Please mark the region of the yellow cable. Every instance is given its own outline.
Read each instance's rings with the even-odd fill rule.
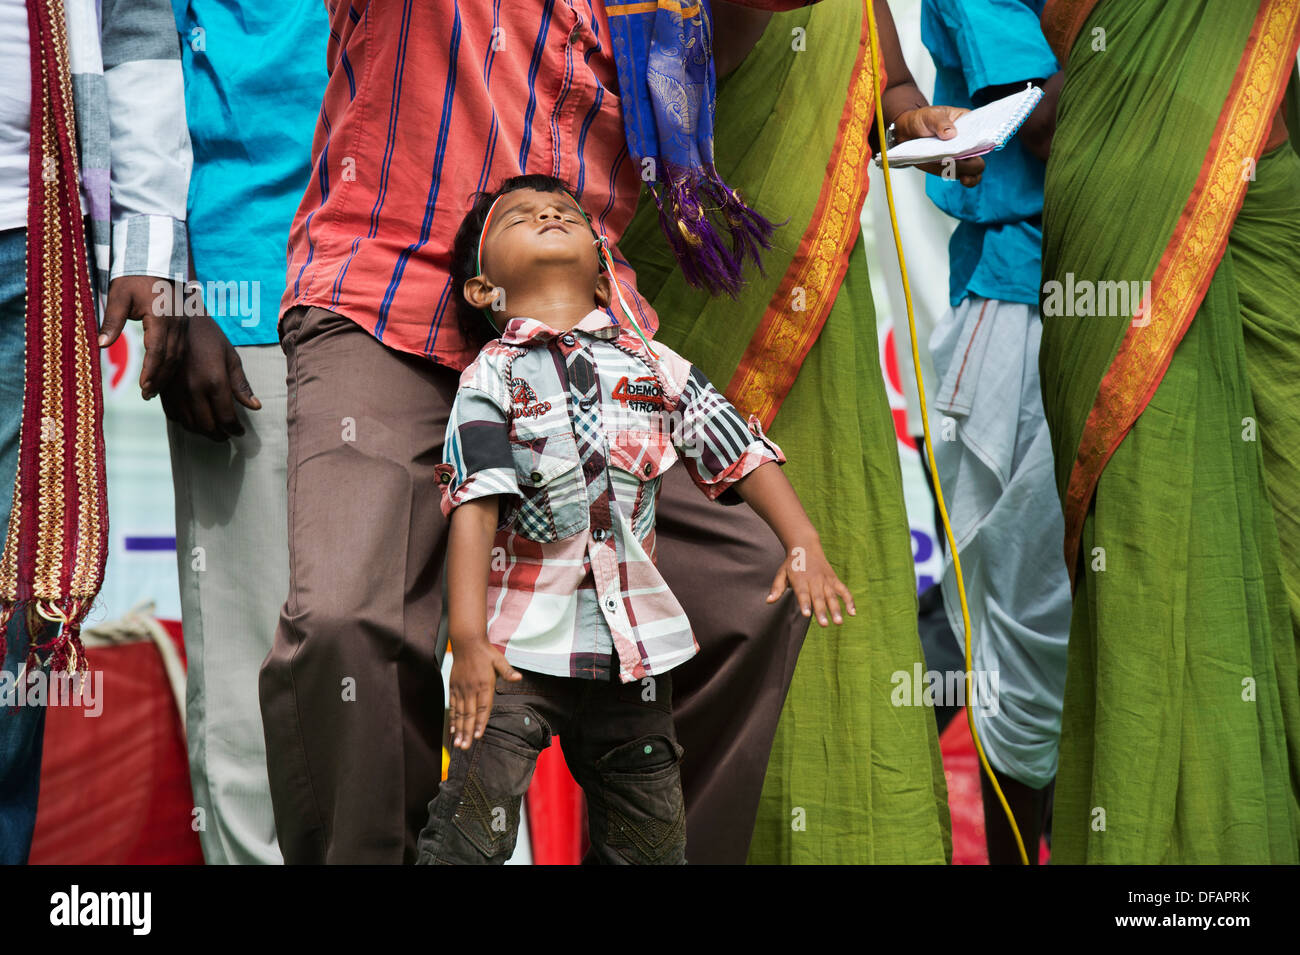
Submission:
[[[879,74],[875,61],[875,53],[879,48],[873,0],[865,0],[870,35],[876,120],[886,195],[897,253],[906,307],[927,454],[934,483],[936,499],[953,563],[963,617],[966,678],[966,709],[969,728],[981,763],[990,780],[1015,837],[1022,864],[1028,865],[1029,861],[1021,834],[1011,809],[984,752],[975,724],[971,702],[972,673],[971,624],[960,561],[945,504],[934,455],[910,289],[893,196],[885,141],[886,137]]]

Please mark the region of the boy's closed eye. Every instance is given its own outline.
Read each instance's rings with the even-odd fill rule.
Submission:
[[[521,222],[529,221],[534,215],[538,207],[538,203],[528,200],[513,206],[504,213],[505,229]],[[561,217],[566,221],[576,224],[582,221],[586,216],[579,218],[581,214],[571,208],[566,207],[560,210]],[[546,206],[552,206],[548,202]]]
[[[507,228],[516,224],[525,223],[531,221],[534,217],[530,215],[525,215],[521,214],[513,218],[507,224]],[[570,214],[564,214],[561,218],[563,221],[574,224],[579,224],[582,220]]]

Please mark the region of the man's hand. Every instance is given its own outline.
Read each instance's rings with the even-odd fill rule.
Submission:
[[[856,607],[850,591],[838,578],[829,564],[818,541],[805,545],[797,545],[790,548],[786,559],[775,578],[766,602],[770,603],[778,600],[788,587],[794,591],[804,617],[815,611],[819,623],[824,627],[828,625],[827,611],[837,625],[843,623],[839,602],[841,596],[851,616],[856,614]]]
[[[945,140],[954,138],[958,133],[954,124],[956,118],[968,112],[968,109],[946,106],[926,106],[908,110],[897,116],[894,122],[896,138],[901,143],[915,138],[933,137]],[[981,179],[985,163],[980,156],[956,161],[955,166],[950,163],[931,163],[917,167],[927,173],[943,176],[947,165],[950,178],[953,174],[966,187],[977,185]]]
[[[184,308],[176,309],[176,302],[184,302],[182,283],[150,276],[130,275],[111,280],[100,335],[98,341],[101,348],[109,347],[118,339],[128,320],[142,320],[145,354],[139,382],[144,400],[149,400],[166,386],[182,361],[186,344]]]
[[[449,682],[450,688],[450,712],[453,747],[469,750],[473,742],[483,735],[489,719],[498,675],[514,683],[523,676],[510,666],[503,655],[490,644],[485,633],[475,638],[459,640],[452,638],[453,664]]]
[[[246,379],[238,354],[213,319],[205,313],[192,318],[187,324],[184,358],[177,371],[162,391],[162,402],[165,414],[186,429],[218,442],[245,433],[235,411],[235,401],[252,411],[262,408]]]

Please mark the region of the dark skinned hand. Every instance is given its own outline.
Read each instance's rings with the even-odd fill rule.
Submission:
[[[955,137],[957,132],[953,121],[960,115],[967,113],[969,109],[946,106],[927,106],[908,110],[898,115],[894,121],[895,134],[899,142],[925,137],[935,137],[945,140]],[[949,177],[955,176],[965,187],[974,187],[981,180],[985,164],[981,156],[956,161],[955,165],[949,164]],[[922,171],[935,175],[944,176],[945,163],[931,163],[918,166]]]
[[[110,282],[99,342],[100,348],[108,348],[118,339],[128,320],[141,320],[145,351],[139,382],[144,400],[149,400],[162,389],[175,373],[184,357],[186,316],[182,307],[178,314],[174,303],[183,300],[176,287],[180,283],[151,276],[133,275],[117,277]]]
[[[452,669],[449,679],[449,705],[453,748],[470,749],[474,741],[482,737],[489,721],[498,676],[512,682],[519,682],[523,676],[506,661],[504,654],[492,647],[484,634],[477,638],[466,640],[452,640]]]
[[[204,312],[188,321],[185,359],[162,393],[162,405],[167,416],[187,430],[218,442],[246,433],[236,414],[236,402],[251,410],[259,410],[261,405],[246,379],[238,354],[214,320]]]

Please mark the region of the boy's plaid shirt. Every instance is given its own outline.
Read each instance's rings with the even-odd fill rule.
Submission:
[[[623,683],[668,671],[699,650],[686,615],[654,566],[656,502],[663,473],[680,457],[693,480],[709,498],[728,505],[742,502],[732,485],[764,462],[786,462],[780,448],[764,435],[756,416],[746,422],[698,369],[659,342],[654,359],[637,336],[597,308],[566,334],[530,318],[511,318],[501,338],[488,344],[462,375],[447,427],[444,462],[437,466],[444,515],[469,499],[501,494],[500,520],[491,557],[488,590],[488,636],[512,665],[538,673],[608,680],[610,654],[618,655]],[[594,365],[595,381],[584,381],[584,374]]]

